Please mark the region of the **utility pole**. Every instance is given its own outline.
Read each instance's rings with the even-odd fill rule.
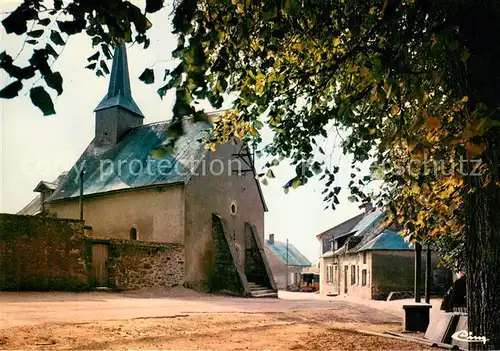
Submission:
[[[288,239],[287,237],[286,244],[286,290],[288,290],[289,273],[288,271],[289,253],[289,248]]]

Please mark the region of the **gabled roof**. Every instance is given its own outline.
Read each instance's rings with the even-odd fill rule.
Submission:
[[[52,182],[42,181],[40,181],[33,191],[35,192],[39,192],[52,191],[56,190],[57,186],[57,184]]]
[[[379,225],[385,216],[382,210],[377,209],[373,209],[368,213],[351,229],[351,233],[355,236],[362,237],[367,232],[373,229]]]
[[[288,250],[286,243],[277,241],[273,241],[272,244],[268,239],[265,242],[266,247],[270,249],[278,258],[280,258],[285,265],[287,261],[287,255],[288,257],[288,264],[291,266],[302,266],[307,267],[311,266],[311,262],[297,249],[293,245],[288,242]]]
[[[325,231],[317,235],[318,240],[322,238],[324,236],[328,236],[332,238],[334,238],[341,235],[351,231],[354,226],[361,220],[363,219],[365,213],[361,213]]]
[[[369,241],[360,247],[357,251],[376,250],[412,250],[408,243],[405,242],[403,237],[398,234],[397,230],[390,229],[386,229]]]
[[[120,46],[115,47],[108,91],[106,95],[95,109],[94,111],[98,111],[104,109],[112,107],[121,107],[130,111],[143,118],[144,116],[132,97],[129,76],[127,58],[126,47],[123,41]]]
[[[23,215],[27,215],[36,216],[42,212],[42,203],[41,198],[42,198],[41,194],[37,194],[33,200],[31,201],[16,214]],[[37,192],[56,189],[61,180],[65,177],[66,173],[64,172],[56,178],[53,182],[41,181],[38,184],[33,191]],[[49,195],[46,199],[47,202],[50,198],[50,194],[46,194]]]
[[[155,154],[154,150],[159,149],[170,141],[169,134],[170,120],[146,125],[133,128],[119,143],[112,145],[100,145],[94,139],[76,163],[69,172],[51,198],[52,202],[79,196],[79,171],[84,168],[83,185],[83,196],[93,195],[145,187],[185,183],[191,176],[208,151],[201,141],[210,126],[203,122],[194,123],[190,122],[184,122],[184,133],[177,139],[173,150]]]

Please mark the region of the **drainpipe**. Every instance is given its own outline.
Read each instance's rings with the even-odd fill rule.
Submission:
[[[83,221],[83,179],[84,171],[83,166],[82,168],[79,175],[79,186],[80,190],[79,197],[79,206],[80,216],[80,220]]]

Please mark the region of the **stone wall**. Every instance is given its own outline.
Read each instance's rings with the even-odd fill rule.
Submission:
[[[395,291],[405,291],[414,292],[414,251],[378,251],[373,253],[372,270],[373,274],[372,295],[372,299],[386,299],[390,292]],[[422,253],[421,278],[421,292],[424,293],[425,281],[425,275],[426,257],[424,249]],[[439,261],[436,252],[432,252],[431,259],[432,270],[435,269]]]
[[[76,220],[65,220],[50,218],[4,214],[0,214],[0,290],[80,290],[88,288],[88,260],[86,256],[86,246],[83,231],[83,222]]]
[[[171,287],[184,284],[184,246],[177,244],[167,244],[122,240],[124,241],[113,240],[109,240],[109,261],[108,270],[110,287],[120,290],[134,290],[149,287]]]

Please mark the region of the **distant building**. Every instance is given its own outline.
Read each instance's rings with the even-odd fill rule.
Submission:
[[[381,211],[373,208],[369,203],[361,207],[366,211],[316,236],[320,244],[320,271],[321,277],[320,290],[321,294],[332,295],[352,295],[369,299],[384,299],[392,292],[414,291],[414,250],[398,233],[398,229],[382,225],[387,216]],[[438,261],[437,255],[433,250],[432,255],[432,267],[436,268]],[[423,263],[422,267],[425,267],[425,257],[423,257]]]
[[[311,262],[294,246],[290,243],[282,242],[274,240],[274,234],[270,234],[268,240],[265,241],[265,252],[275,281],[278,289],[283,290],[287,290],[287,271],[288,273],[288,287],[298,287],[300,281],[300,277],[302,270],[311,268]]]

